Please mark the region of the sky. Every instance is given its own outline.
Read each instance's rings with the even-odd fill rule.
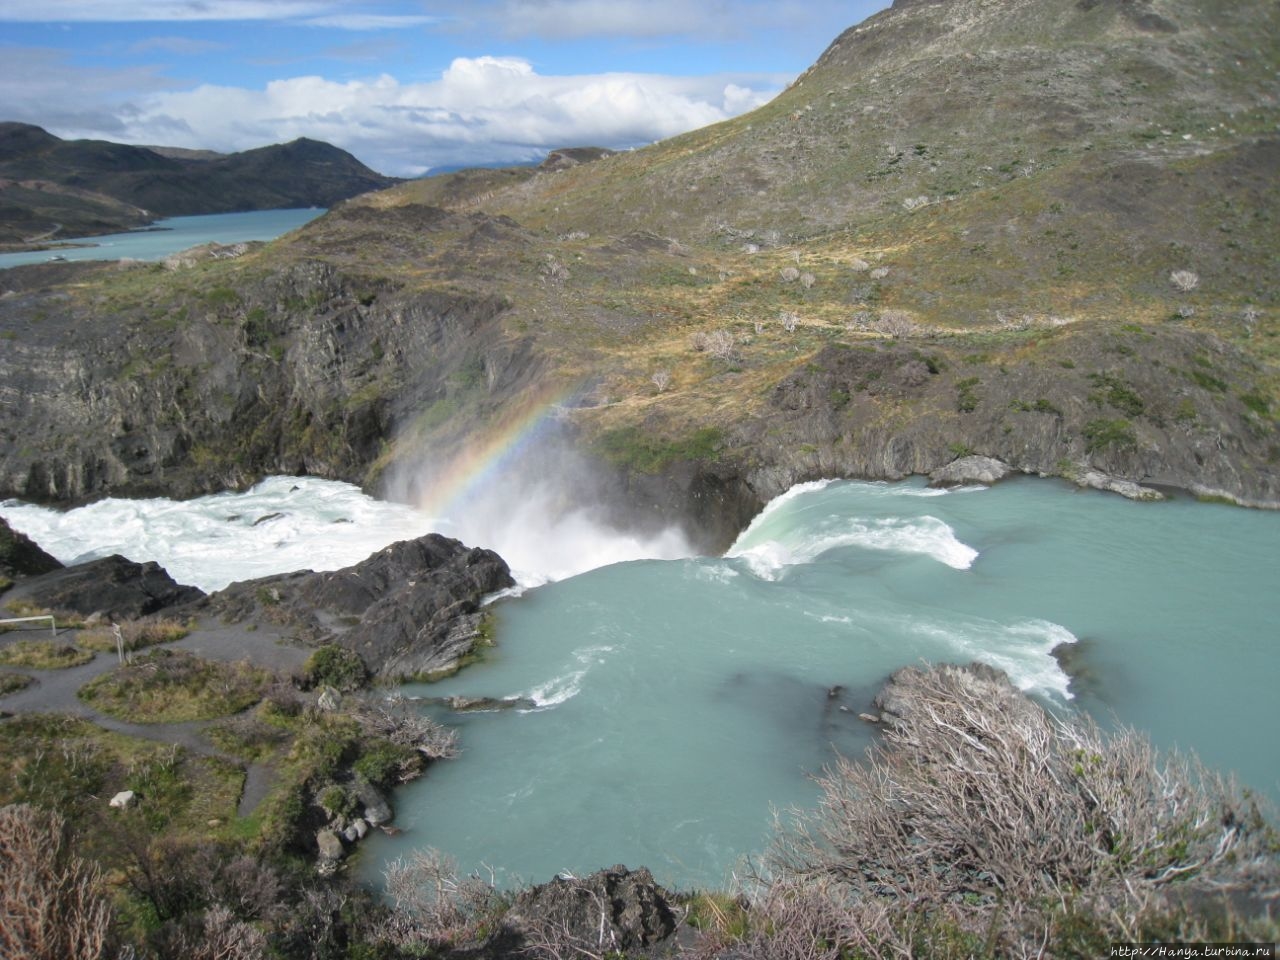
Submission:
[[[33,123],[61,137],[232,151],[308,137],[336,144],[384,175],[417,176],[446,167],[534,161],[556,147],[593,145],[623,150],[731,117],[768,101],[811,64],[842,31],[890,4],[888,0],[491,0],[450,5],[424,0],[0,0],[0,119]]]

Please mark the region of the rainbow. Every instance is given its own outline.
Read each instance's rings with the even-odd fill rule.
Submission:
[[[580,384],[575,383],[566,388],[558,388],[535,393],[507,409],[501,417],[482,432],[468,439],[461,450],[423,484],[418,499],[419,509],[436,518],[454,518],[462,504],[491,478],[497,476],[531,445],[542,429],[565,402],[580,390]]]

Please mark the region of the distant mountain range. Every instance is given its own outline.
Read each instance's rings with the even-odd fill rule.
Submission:
[[[328,206],[354,195],[391,186],[401,181],[375,173],[348,153],[329,144],[305,138],[233,154],[128,145],[96,140],[63,140],[32,124],[0,122],[0,244],[19,246],[70,237],[108,233],[136,227],[162,217],[294,207]]]

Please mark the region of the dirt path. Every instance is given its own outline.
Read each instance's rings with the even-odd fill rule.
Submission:
[[[9,713],[59,713],[86,719],[109,731],[178,746],[198,754],[222,757],[236,763],[240,762],[214,747],[202,733],[213,721],[143,724],[126,722],[106,715],[79,699],[76,692],[87,683],[119,665],[116,654],[97,653],[91,662],[67,669],[43,670],[6,666],[0,669],[33,677],[36,682],[24,689],[0,697],[0,710]],[[311,652],[268,630],[246,630],[242,626],[200,623],[186,638],[163,646],[186,650],[206,659],[233,662],[248,660],[283,677],[297,675]],[[266,764],[248,764],[238,815],[250,816],[275,782],[272,769]],[[21,639],[48,639],[48,629],[13,630],[0,636],[0,647]],[[75,631],[63,631],[57,639],[74,644]]]

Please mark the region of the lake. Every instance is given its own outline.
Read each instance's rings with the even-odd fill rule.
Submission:
[[[0,254],[0,269],[27,264],[45,262],[57,256],[69,261],[126,259],[158,260],[191,247],[210,242],[225,244],[252,241],[268,241],[308,223],[326,211],[317,208],[256,211],[169,218],[156,221],[152,226],[137,231],[86,238],[78,242],[95,244],[88,247],[70,247],[34,252]]]

